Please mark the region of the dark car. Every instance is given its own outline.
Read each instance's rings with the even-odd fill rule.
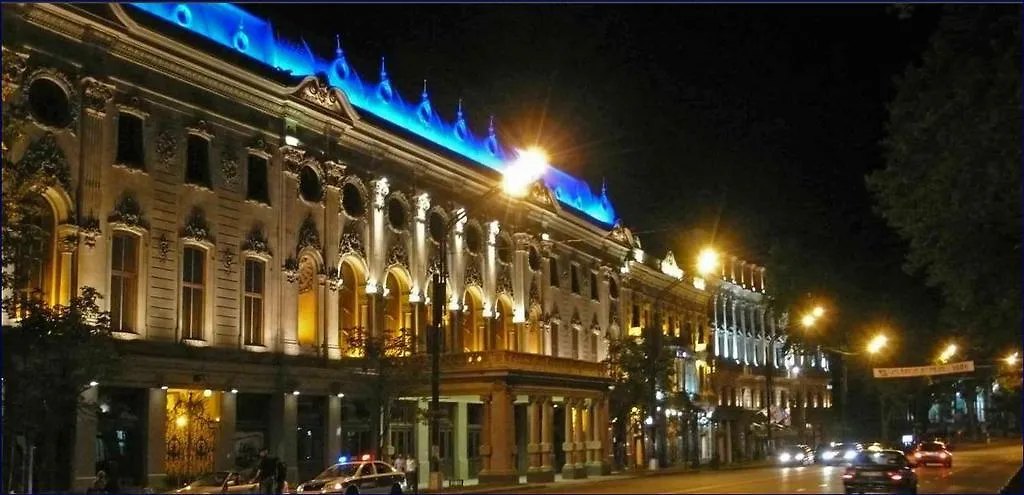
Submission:
[[[1022,470],[1024,470],[1024,466],[1022,466],[1000,491],[999,494],[1017,494],[1024,493],[1024,486],[1022,486],[1021,479]]]
[[[894,493],[917,494],[918,478],[903,452],[896,450],[882,450],[880,451],[864,451],[857,454],[842,476],[846,494],[877,493]]]
[[[814,464],[814,453],[811,448],[805,445],[792,445],[778,450],[776,457],[777,464],[781,466],[797,466]]]
[[[395,470],[393,466],[379,461],[365,460],[352,462],[342,462],[329,467],[312,480],[300,484],[297,488],[296,493],[340,493],[348,495],[357,495],[361,493],[379,493],[395,495],[401,494],[406,486],[405,474]]]
[[[857,443],[834,443],[829,446],[819,450],[820,456],[820,462],[825,465],[841,465],[850,463],[863,449],[862,445]]]
[[[953,456],[945,444],[941,442],[934,441],[930,442],[923,442],[917,445],[907,457],[914,466],[925,466],[929,464],[937,464],[945,466],[947,468],[951,468],[953,463]]]

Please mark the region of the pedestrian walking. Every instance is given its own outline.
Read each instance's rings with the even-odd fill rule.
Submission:
[[[284,494],[287,475],[287,466],[279,457],[276,461],[276,473],[275,494],[279,495]]]
[[[404,460],[404,467],[407,483],[409,485],[409,489],[412,494],[418,494],[419,483],[418,474],[418,468],[416,460],[411,454],[407,459]]]
[[[102,470],[98,471],[94,480],[91,486],[87,489],[87,493],[91,494],[96,493],[107,493],[107,476],[105,471]]]
[[[276,495],[277,491],[278,459],[269,455],[269,450],[265,447],[260,449],[259,454],[258,470],[255,477],[260,489],[260,493],[268,495]]]

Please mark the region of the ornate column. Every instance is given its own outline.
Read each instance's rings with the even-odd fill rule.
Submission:
[[[527,446],[528,462],[527,476],[529,481],[530,475],[534,474],[539,470],[541,463],[541,455],[540,451],[541,437],[541,405],[542,397],[532,395],[528,397],[527,416],[528,444]]]
[[[541,445],[541,462],[540,473],[552,480],[554,479],[554,410],[552,397],[544,397],[541,406],[541,436],[542,440]]]
[[[339,340],[340,315],[338,293],[341,281],[338,264],[341,234],[340,207],[342,178],[346,167],[338,161],[328,160],[323,163],[326,180],[326,198],[324,222],[324,259],[326,264],[325,271],[327,275],[327,286],[329,290],[325,291],[324,310],[324,343],[326,350],[326,356],[330,359],[341,359],[341,344]]]
[[[518,475],[513,464],[513,453],[515,449],[515,439],[513,406],[514,398],[510,391],[504,383],[498,383],[491,394],[489,425],[491,443],[489,468],[486,473],[479,474],[479,483],[484,484],[518,484]]]
[[[104,196],[102,190],[104,170],[108,162],[108,141],[107,109],[115,93],[114,86],[91,77],[86,77],[81,82],[84,96],[83,100],[80,143],[82,147],[76,207],[78,225],[89,231],[88,248],[79,253],[78,280],[79,286],[107,287],[107,276],[108,254],[107,241],[102,234],[103,200]],[[100,301],[101,309],[109,309],[109,297]]]
[[[565,460],[562,470],[562,474],[563,478],[571,479],[576,478],[575,461],[575,453],[576,447],[575,442],[574,399],[566,397],[563,402],[564,412],[565,416],[564,421],[564,436],[563,449]]]
[[[298,227],[288,223],[288,212],[297,199],[285,191],[296,191],[298,187],[298,173],[304,163],[305,151],[292,146],[285,145],[280,148],[282,177],[280,200],[275,210],[282,228],[278,229],[280,235],[278,244],[284,253],[282,272],[284,283],[280,292],[279,325],[276,351],[291,355],[299,354],[297,321],[298,315],[299,267],[298,253],[292,251],[296,248],[295,239],[288,234]]]
[[[575,451],[574,460],[576,476],[580,478],[586,478],[586,469],[585,465],[586,459],[586,431],[584,427],[584,418],[586,411],[585,399],[575,399],[574,427],[573,431],[574,435]]]
[[[57,299],[53,302],[65,306],[69,304],[71,297],[75,295],[74,291],[73,274],[73,258],[78,246],[79,238],[77,227],[68,225],[60,225],[57,230],[57,243],[59,258],[57,266],[58,272],[56,293]]]
[[[598,476],[602,474],[602,442],[601,437],[606,425],[603,421],[598,404],[598,399],[588,399],[588,429],[587,433],[588,449],[588,456],[586,469],[589,476]]]

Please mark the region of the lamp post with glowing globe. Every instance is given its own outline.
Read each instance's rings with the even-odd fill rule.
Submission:
[[[440,356],[442,351],[443,325],[444,313],[447,309],[446,283],[449,276],[447,260],[448,253],[447,242],[454,227],[468,215],[467,208],[459,210],[445,225],[444,233],[439,240],[439,269],[435,272],[433,282],[433,322],[428,342],[431,355],[431,400],[429,409],[430,441],[430,469],[429,486],[431,490],[441,490],[443,483],[440,461]],[[535,148],[518,151],[516,159],[507,165],[502,172],[502,179],[500,183],[480,196],[474,204],[480,204],[494,194],[500,192],[512,198],[524,198],[536,182],[540,180],[549,167],[548,157],[542,150]]]

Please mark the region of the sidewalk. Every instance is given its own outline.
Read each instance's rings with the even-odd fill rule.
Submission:
[[[651,471],[642,470],[613,472],[611,475],[591,477],[580,479],[563,479],[560,474],[556,474],[555,481],[548,483],[526,483],[526,476],[520,476],[520,484],[508,485],[478,485],[475,479],[467,480],[463,488],[446,488],[434,491],[421,488],[420,493],[469,494],[510,493],[518,493],[548,488],[554,486],[569,486],[577,484],[589,484],[645,477],[662,476],[713,471],[723,471],[760,468],[774,465],[771,461],[764,460],[762,461],[752,461],[747,463],[722,466],[716,470],[706,465],[699,468],[685,467],[680,466]]]

